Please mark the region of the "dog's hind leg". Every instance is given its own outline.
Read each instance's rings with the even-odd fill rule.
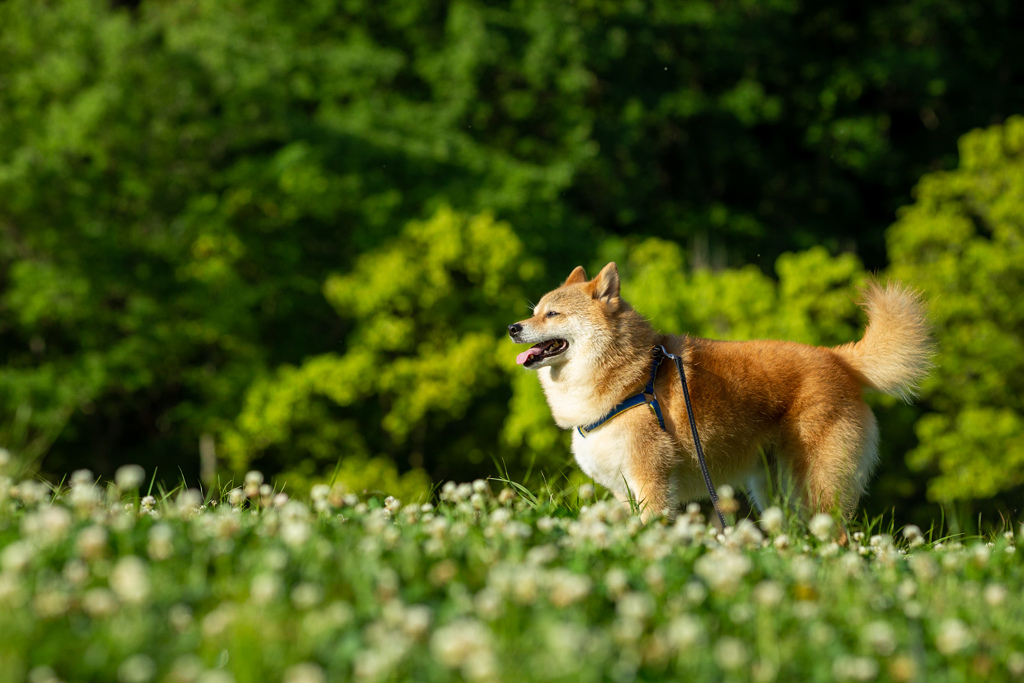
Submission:
[[[841,519],[848,519],[853,513],[866,484],[877,453],[877,429],[873,415],[866,405],[859,401],[854,404],[847,404],[838,416],[833,412],[824,419],[823,415],[806,414],[788,428],[783,448],[808,515],[839,512]],[[846,542],[845,530],[840,533],[840,543]]]

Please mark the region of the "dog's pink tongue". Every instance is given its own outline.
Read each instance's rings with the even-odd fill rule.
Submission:
[[[534,346],[519,354],[516,359],[517,364],[521,365],[525,363],[531,356],[540,354],[542,351],[540,344]]]

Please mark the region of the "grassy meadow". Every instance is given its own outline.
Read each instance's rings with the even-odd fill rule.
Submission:
[[[251,471],[242,485],[210,495],[184,489],[167,493],[151,490],[140,467],[126,466],[111,483],[79,470],[62,487],[0,477],[0,683],[58,681],[185,682],[470,681],[478,683],[532,681],[1009,681],[1024,678],[1024,574],[1012,531],[988,538],[936,538],[913,527],[855,526],[849,548],[836,546],[831,519],[819,516],[806,525],[772,508],[760,520],[740,520],[725,533],[718,532],[696,508],[645,526],[619,504],[599,498],[588,484],[569,496],[540,496],[496,480],[442,486],[433,504],[405,504],[392,498],[357,496],[338,487],[316,486],[308,497],[291,498]]]

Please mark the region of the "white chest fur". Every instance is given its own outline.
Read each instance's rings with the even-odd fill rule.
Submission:
[[[632,488],[631,474],[629,470],[628,431],[623,423],[608,422],[584,437],[577,431],[573,430],[572,449],[577,462],[583,471],[597,482],[620,496],[625,496],[627,491],[627,481]]]
[[[581,373],[573,368],[564,366],[560,369],[557,381],[552,377],[552,369],[546,367],[539,370],[539,378],[556,423],[563,429],[593,423],[605,415],[612,406],[607,404],[607,400],[601,401],[596,398],[593,383],[585,373]]]

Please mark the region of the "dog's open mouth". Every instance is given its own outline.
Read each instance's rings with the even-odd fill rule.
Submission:
[[[555,339],[543,342],[535,345],[518,355],[516,360],[517,364],[529,367],[543,359],[559,355],[568,349],[568,342],[560,339]]]

